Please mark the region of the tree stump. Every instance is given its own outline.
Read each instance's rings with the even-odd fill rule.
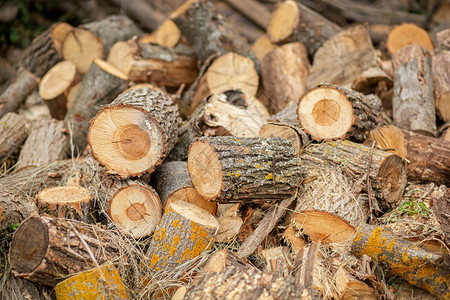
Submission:
[[[171,150],[177,141],[181,121],[178,108],[169,97],[159,91],[146,88],[132,90],[121,94],[109,105],[104,106],[90,123],[89,133],[87,138],[94,158],[107,168],[108,173],[117,175],[122,178],[141,175],[147,172],[151,173],[162,161]]]
[[[325,84],[321,84],[310,90],[300,98],[297,109],[298,121],[303,129],[310,134],[312,138],[319,141],[326,140],[349,138],[359,141],[364,141],[368,132],[377,127],[381,120],[381,102],[379,98],[365,96],[358,92],[333,85]]]
[[[9,159],[12,154],[16,152],[25,140],[28,135],[27,123],[23,117],[15,113],[8,113],[0,119],[0,126],[1,130],[0,139],[0,165],[4,165],[2,164]]]
[[[302,181],[302,172],[299,159],[295,155],[295,150],[289,141],[279,138],[246,138],[224,137],[212,137],[208,138],[200,138],[190,146],[188,160],[188,168],[193,185],[202,196],[209,200],[224,203],[238,202],[271,201],[280,200],[293,195]]]

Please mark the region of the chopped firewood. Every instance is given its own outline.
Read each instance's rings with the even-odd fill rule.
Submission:
[[[69,110],[73,102],[80,87],[82,82],[81,81],[70,87],[67,94],[66,101],[67,110]]]
[[[378,67],[372,67],[362,72],[353,82],[351,88],[366,95],[370,94],[374,94],[378,96],[382,101],[382,107],[387,110],[392,109],[393,78],[386,73],[383,69],[377,66]]]
[[[280,111],[292,103],[297,102],[299,98],[303,95],[306,90],[306,82],[310,66],[305,47],[300,43],[289,43],[281,46],[266,54],[260,65],[263,82],[267,95],[270,99],[270,104],[269,108],[272,114]]]
[[[148,248],[147,255],[150,260],[148,263],[150,268],[157,270],[169,269],[187,260],[195,258],[203,252],[211,247],[215,235],[219,227],[219,224],[214,216],[196,205],[183,201],[177,201],[169,204],[166,208],[162,218],[155,231]]]
[[[295,155],[295,150],[289,141],[281,138],[246,138],[224,137],[205,137],[199,139],[190,146],[188,160],[188,168],[193,185],[202,196],[209,200],[224,203],[240,202],[247,203],[279,200],[294,195],[302,179],[302,172],[299,159]]]
[[[371,225],[362,225],[357,229],[357,233],[352,245],[352,253],[360,257],[365,254],[377,261],[391,273],[406,280],[411,284],[417,286],[426,290],[439,299],[448,299],[450,295],[449,285],[450,271],[446,262],[441,255],[436,254],[420,246],[420,244],[407,241],[394,235],[391,231],[385,228]]]
[[[364,141],[367,133],[378,126],[381,120],[381,100],[377,97],[366,96],[353,90],[327,84],[321,84],[310,90],[300,98],[297,110],[298,120],[303,129],[310,134],[313,139],[318,140],[327,140],[347,138],[351,138],[358,141]]]
[[[0,224],[0,228],[2,231],[9,230],[27,218],[31,215],[37,212],[37,208],[35,204],[32,199],[24,195],[18,191],[13,191],[4,186],[0,184],[0,209],[1,213]]]
[[[431,181],[440,184],[450,185],[450,178],[448,175],[450,171],[450,142],[401,129],[391,125],[374,129],[370,132],[368,140],[373,141],[382,149],[386,151],[400,156],[407,159],[408,163],[406,166],[408,180],[414,182],[427,182]]]
[[[378,299],[377,295],[374,290],[365,283],[359,280],[352,276],[348,270],[347,271],[344,265],[338,268],[336,275],[336,285],[338,294],[340,299],[367,299],[374,300]]]
[[[324,41],[332,37],[340,31],[340,27],[304,5],[296,1],[286,1],[280,2],[277,8],[273,13],[267,28],[267,33],[270,39],[275,43],[282,42],[302,42],[305,46],[308,54],[312,56]]]
[[[214,239],[215,242],[221,243],[225,242],[226,243],[231,242],[238,235],[243,224],[243,220],[242,217],[238,216],[221,216],[217,218],[217,219],[219,223],[219,229]]]
[[[57,22],[53,27],[51,34],[53,41],[53,45],[59,56],[62,57],[62,51],[61,47],[64,40],[66,36],[69,32],[73,30],[73,26],[67,23],[63,22]],[[47,72],[43,72],[45,73],[41,75],[43,75]],[[49,70],[51,67],[50,65]]]
[[[437,41],[436,47],[438,51],[443,50],[450,51],[450,28],[446,28],[448,29],[445,29],[436,33],[435,35],[436,43]]]
[[[276,48],[277,46],[271,42],[271,40],[265,35],[263,35],[257,39],[253,44],[252,48],[251,48],[253,52],[260,62],[263,60],[264,56]]]
[[[432,209],[435,216],[440,225],[442,230],[444,234],[445,239],[444,240],[447,246],[450,247],[450,220],[449,216],[450,210],[450,190],[446,186],[442,185],[439,189],[438,195],[433,200],[433,204]]]
[[[429,53],[433,53],[433,44],[430,35],[423,29],[413,24],[406,23],[394,27],[389,33],[386,44],[386,47],[391,54],[394,54],[406,46],[413,44],[417,44],[427,49]]]
[[[278,275],[282,275],[286,277],[290,274],[291,268],[293,262],[291,260],[289,256],[289,252],[288,247],[282,246],[277,247],[269,248],[262,250],[262,256],[266,262],[266,267],[265,271],[274,273]]]
[[[0,167],[6,161],[7,161],[10,156],[15,153],[26,139],[28,135],[27,123],[23,117],[15,113],[10,112],[3,116],[0,120],[0,127],[1,131],[0,138]]]
[[[294,225],[292,221],[285,229],[282,237],[283,241],[287,243],[290,247],[296,256],[299,251],[300,251],[306,246],[306,242],[304,238],[299,234],[296,232],[298,232],[294,227]]]
[[[146,88],[141,88],[122,93],[110,104],[103,107],[91,121],[87,139],[93,155],[107,170],[111,174],[116,174],[123,178],[134,176],[140,176],[147,172],[151,173],[155,167],[159,165],[176,143],[181,121],[178,108],[169,97],[159,91]]]
[[[283,123],[274,122],[270,122],[263,125],[260,130],[259,135],[261,137],[277,137],[284,138],[290,141],[295,150],[295,155],[300,155],[302,151],[304,146],[305,146],[309,143],[309,139],[306,133],[298,126],[294,126]]]
[[[450,50],[441,50],[441,51],[434,53],[432,57],[432,68],[436,109],[439,116],[444,122],[450,121]]]
[[[393,120],[395,125],[401,128],[434,136],[436,135],[436,113],[433,84],[431,58],[428,52],[423,48],[416,44],[411,44],[396,52],[393,59],[395,68],[394,82],[393,107]]]
[[[152,42],[157,44],[163,47],[169,48],[173,48],[177,45],[181,38],[181,33],[177,26],[172,20],[168,19],[169,20],[164,21],[154,33],[154,37]]]
[[[241,271],[248,269],[254,268],[253,266],[243,259],[238,257],[232,252],[227,248],[216,252],[216,253],[211,256],[203,267],[201,272],[209,273],[218,272],[222,272],[226,270],[231,267],[233,267]]]
[[[162,201],[163,207],[167,206],[169,203],[180,200],[195,204],[196,205],[215,215],[217,208],[217,203],[208,201],[202,197],[192,185],[187,166],[187,162],[183,161],[172,161],[170,162],[165,162],[152,173],[152,183],[159,195]]]
[[[118,269],[112,264],[106,264],[87,271],[83,271],[59,283],[55,287],[55,294],[57,299],[82,299],[80,298],[89,299],[128,299],[125,287],[121,279]]]
[[[84,226],[80,223],[72,223],[61,219],[44,216],[32,216],[23,221],[14,233],[9,252],[8,258],[14,275],[40,284],[54,286],[66,276],[93,268],[95,263],[102,263],[118,257],[120,253],[114,235],[94,225]]]

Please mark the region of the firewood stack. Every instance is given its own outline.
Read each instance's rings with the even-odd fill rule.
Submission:
[[[7,265],[1,299],[10,297],[43,299],[50,290],[59,300],[78,294],[100,299],[229,299],[230,295],[243,300],[266,296],[276,299],[370,299],[395,297],[387,279],[397,275],[412,289],[423,289],[422,294],[443,299],[450,299],[449,209],[450,165],[450,59],[450,30],[425,31],[427,21],[408,13],[393,12],[397,24],[384,27],[374,22],[373,7],[351,1],[320,1],[320,7],[310,1],[280,1],[276,6],[267,1],[250,0],[244,5],[239,1],[190,0],[186,1],[129,1],[129,13],[145,31],[126,16],[113,16],[75,27],[60,21],[33,40],[17,64],[17,72],[0,94],[0,249]],[[36,89],[48,114],[36,121],[19,109],[27,97]],[[333,16],[321,7],[340,9],[341,18]],[[426,12],[437,17],[446,4]],[[364,11],[370,23],[364,23],[355,11]]]

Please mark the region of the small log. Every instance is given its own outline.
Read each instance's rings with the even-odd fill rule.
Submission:
[[[256,201],[275,201],[294,195],[303,178],[299,159],[295,155],[295,150],[289,141],[279,138],[245,138],[223,137],[210,137],[199,139],[190,146],[188,158],[188,168],[193,185],[202,196],[209,200],[224,203],[240,202],[249,203]]]
[[[96,60],[91,66],[88,71],[84,76],[81,85],[73,102],[64,119],[71,135],[74,146],[75,154],[82,153],[87,144],[87,135],[89,127],[89,122],[99,110],[101,106],[111,102],[124,88],[126,77],[119,71],[102,60]]]
[[[441,50],[441,51],[434,53],[432,57],[432,71],[433,75],[434,91],[436,110],[440,118],[445,122],[450,121],[450,50]]]
[[[358,24],[350,27],[338,33],[331,38],[324,42],[322,46],[318,49],[314,55],[313,64],[310,70],[307,82],[307,87],[312,87],[317,84],[324,82],[335,84],[346,87],[350,87],[354,80],[364,71],[372,67],[377,66],[376,55],[375,51],[371,42],[367,25]]]
[[[117,300],[122,299],[128,299],[125,287],[121,279],[118,269],[112,264],[105,264],[107,265],[99,266],[90,270],[84,271],[69,278],[59,283],[55,287],[56,300],[69,299],[113,299]]]
[[[306,90],[306,82],[310,66],[305,47],[300,43],[288,43],[268,53],[262,61],[260,66],[264,87],[271,101],[269,108],[272,114],[279,112],[290,104],[296,102],[303,95]]]
[[[273,13],[267,28],[267,33],[270,39],[275,43],[300,42],[304,44],[307,51],[308,55],[312,56],[323,43],[326,40],[332,37],[342,29],[339,26],[302,4],[296,1],[287,1],[281,2]]]
[[[295,153],[297,156],[300,155],[303,150],[303,147],[309,143],[309,139],[307,134],[298,126],[294,126],[283,123],[274,122],[270,122],[263,125],[260,130],[259,135],[261,137],[277,137],[284,138],[290,141],[295,150]]]
[[[389,205],[396,204],[401,199],[406,186],[406,169],[401,158],[396,155],[360,144],[344,140],[340,141],[317,144],[311,144],[305,148],[300,158],[319,165],[323,164],[337,167],[341,167],[345,174],[351,178],[355,183],[360,182],[360,189],[364,190],[367,194],[370,185],[370,191],[371,195],[376,197]],[[367,178],[370,183],[367,182]]]
[[[220,56],[231,51],[244,56],[248,55],[250,48],[246,39],[238,34],[236,31],[223,15],[219,14],[212,3],[206,0],[190,0],[178,8],[170,17],[193,47],[196,54],[200,61],[205,62],[211,55]]]
[[[374,300],[378,299],[377,295],[374,289],[362,281],[356,278],[347,270],[345,266],[340,266],[336,272],[335,276],[336,280],[337,291],[339,299],[363,299]]]
[[[41,191],[36,195],[36,203],[40,214],[48,214],[55,217],[78,220],[87,223],[95,223],[95,215],[93,214],[94,202],[94,197],[86,188],[71,186],[65,186],[59,187],[48,188]]]
[[[10,158],[10,156],[16,152],[28,136],[27,122],[25,120],[22,116],[15,113],[8,113],[0,119],[0,126],[1,130],[0,139],[0,167],[6,161]]]
[[[191,50],[183,45],[173,49],[168,49],[161,46],[150,44],[143,44],[134,39],[130,40],[117,42],[111,49],[107,62],[117,68],[125,74],[129,80],[137,82],[147,82],[152,83],[158,86],[177,87],[183,84],[190,85],[196,78],[198,74],[197,69],[197,59]]]
[[[116,237],[100,228],[94,225],[84,226],[80,223],[73,224],[63,220],[44,216],[33,216],[23,221],[13,236],[8,256],[13,274],[34,282],[45,285],[54,286],[66,276],[94,268],[95,261],[99,264],[117,258],[120,254]]]
[[[151,173],[162,161],[172,149],[177,140],[181,121],[178,108],[169,97],[159,91],[146,88],[141,88],[122,93],[109,105],[104,106],[91,121],[87,139],[94,158],[107,168],[108,173],[117,175],[123,178],[142,175],[146,172]]]
[[[39,286],[37,284],[19,277],[14,276],[10,273],[7,274],[3,273],[6,279],[3,284],[2,289],[0,292],[0,299],[5,300],[9,299],[22,300],[26,300],[30,299],[37,300],[43,300],[48,299],[48,295],[44,291],[45,287]]]
[[[357,141],[363,141],[366,137],[367,133],[378,126],[381,120],[381,102],[379,98],[366,96],[353,90],[327,84],[321,84],[310,90],[300,98],[297,110],[298,117],[298,121],[304,130],[315,140],[329,140],[336,139],[351,138]]]
[[[271,42],[271,41],[266,35],[262,35],[254,42],[251,49],[261,64],[261,62],[266,54],[267,54],[278,47],[277,46]]]
[[[266,28],[269,22],[270,16],[270,10],[263,4],[258,1],[254,0],[249,0],[244,3],[238,0],[224,0],[237,11],[261,28],[264,29]]]
[[[436,136],[436,111],[434,97],[431,57],[425,49],[416,44],[411,44],[396,52],[394,56],[394,66],[396,66],[394,78],[393,111],[393,120],[395,125],[404,129],[423,133],[424,134]]]
[[[438,194],[432,201],[432,210],[441,228],[444,233],[444,240],[447,246],[450,247],[450,220],[449,216],[450,208],[450,191],[445,185],[440,185]]]
[[[77,75],[76,66],[70,61],[64,60],[66,61],[59,62],[48,71],[41,80],[39,86],[39,96],[44,100],[48,107],[53,118],[60,120],[64,119],[67,109],[67,96],[70,88],[78,82],[79,78]]]
[[[238,235],[243,224],[243,219],[239,216],[231,216],[223,215],[225,216],[220,216],[216,219],[219,223],[219,229],[214,239],[215,243],[231,243]]]
[[[154,233],[148,248],[147,255],[150,258],[149,267],[156,271],[160,270],[169,269],[188,260],[195,258],[203,252],[211,247],[214,237],[217,232],[219,225],[215,217],[206,211],[195,205],[184,201],[177,201],[169,204],[165,210],[163,216]]]
[[[165,162],[152,173],[152,182],[161,199],[164,208],[172,202],[179,201],[179,200],[188,202],[196,205],[214,215],[215,215],[217,208],[217,203],[208,201],[201,196],[192,185],[187,166],[187,162],[181,161],[173,161],[169,162]]]
[[[31,215],[37,213],[37,208],[35,204],[32,199],[22,194],[18,191],[11,190],[5,186],[0,185],[0,209],[1,213],[0,224],[0,229],[3,231],[10,230],[12,226],[16,226]]]
[[[373,141],[382,149],[391,153],[396,154],[403,158],[406,158],[409,163],[406,166],[408,180],[412,182],[434,182],[438,184],[450,185],[450,179],[448,175],[450,171],[450,142],[401,129],[394,126],[386,126],[371,130],[368,140]]]
[[[151,31],[156,30],[160,24],[165,20],[165,15],[158,10],[154,9],[151,5],[144,0],[135,0],[128,2],[124,8],[122,0],[111,0],[114,4],[124,10],[124,12],[130,16],[140,24],[144,29]]]
[[[173,48],[177,45],[181,38],[181,33],[177,26],[172,20],[168,19],[162,23],[154,33],[154,36],[152,42],[166,48]]]
[[[30,134],[25,142],[17,162],[16,170],[21,170],[27,168],[44,166],[56,161],[59,161],[68,158],[70,145],[69,138],[65,131],[65,127],[64,122],[52,119],[48,120],[43,120],[35,122],[30,131]]]
[[[382,107],[387,110],[391,110],[392,108],[393,79],[393,78],[386,73],[382,68],[378,67],[371,67],[360,74],[352,83],[351,88],[366,95],[371,94],[377,95],[382,101]]]
[[[254,268],[253,266],[243,259],[237,256],[229,249],[225,248],[225,249],[220,250],[215,253],[211,256],[209,258],[203,267],[201,271],[206,273],[221,272],[225,271],[229,268],[235,268],[240,271],[245,271],[243,270]]]
[[[434,253],[420,246],[420,244],[407,241],[394,235],[391,231],[385,228],[371,225],[362,225],[358,228],[356,236],[353,241],[351,252],[359,257],[365,254],[377,261],[391,273],[404,279],[411,284],[426,290],[439,299],[448,299],[450,296],[449,283],[450,275],[450,270],[442,256]]]
[[[82,82],[81,81],[77,83],[70,88],[69,89],[67,94],[66,101],[67,111],[69,110],[72,105],[73,102],[80,87]]]
[[[80,28],[75,28],[67,34],[62,43],[61,47],[61,51],[65,60],[68,60],[73,62],[77,69],[77,72],[84,74],[87,72],[92,62],[96,59],[103,59],[103,53],[104,53],[102,40],[99,38],[92,32],[88,30]]]
[[[406,23],[399,25],[395,26],[389,33],[386,43],[386,47],[391,54],[392,55],[396,54],[400,50],[405,47],[411,44],[417,44],[427,49],[429,53],[433,53],[433,44],[430,35],[423,29],[414,24]]]

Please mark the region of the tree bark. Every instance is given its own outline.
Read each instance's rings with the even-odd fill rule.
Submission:
[[[450,50],[440,50],[439,52],[435,52],[432,57],[432,68],[434,88],[435,103],[437,112],[440,118],[445,122],[450,121]]]
[[[5,186],[0,185],[0,227],[1,231],[10,230],[15,227],[32,214],[37,212],[37,208],[35,204],[31,198],[21,194],[16,191],[9,189]]]
[[[23,117],[15,113],[8,113],[0,119],[0,126],[1,130],[0,139],[0,165],[4,165],[2,164],[9,159],[12,154],[16,152],[28,136],[27,122]]]
[[[307,145],[310,141],[308,135],[298,125],[294,126],[283,123],[275,122],[268,122],[261,127],[259,134],[260,137],[277,137],[284,138],[290,141],[295,150],[295,154],[299,156],[303,152],[303,147]]]

